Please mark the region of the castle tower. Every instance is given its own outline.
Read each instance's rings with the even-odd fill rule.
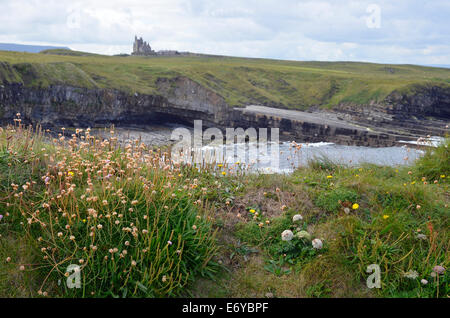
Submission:
[[[133,46],[133,50],[132,55],[145,55],[143,56],[152,55],[156,55],[156,52],[152,50],[150,46],[147,42],[143,41],[142,37],[139,38],[139,40],[135,34],[135,40]]]

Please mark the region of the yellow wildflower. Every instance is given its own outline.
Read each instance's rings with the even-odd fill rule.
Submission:
[[[250,213],[254,213],[257,212],[253,209],[250,209],[249,211]]]
[[[225,171],[224,171],[222,171],[222,175],[224,175],[225,177],[226,173]]]
[[[389,218],[389,215],[383,215],[383,219],[385,219]]]
[[[358,203],[354,203],[352,206],[352,209],[357,210],[359,208],[359,204]]]
[[[329,175],[328,174],[327,179],[330,179],[334,177],[330,175]]]
[[[68,174],[70,176],[74,176],[74,173],[71,171],[69,171]]]

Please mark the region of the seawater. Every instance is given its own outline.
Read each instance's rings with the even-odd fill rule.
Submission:
[[[348,166],[358,166],[366,163],[384,166],[394,166],[411,165],[424,154],[423,150],[406,146],[386,147],[378,148],[340,145],[326,142],[310,143],[281,142],[278,146],[278,162],[274,162],[272,151],[274,144],[268,143],[267,147],[257,148],[255,144],[240,144],[216,146],[205,146],[200,150],[206,163],[222,163],[231,166],[237,166],[241,169],[266,173],[290,173],[298,167],[305,166],[310,162],[324,159],[337,164]],[[148,129],[119,129],[119,139],[123,142],[139,139],[148,145],[158,145],[170,143],[170,132],[175,127],[152,127]],[[433,146],[437,145],[444,139],[437,137],[431,137]],[[241,155],[246,154],[244,159]],[[257,158],[252,160],[249,158]]]

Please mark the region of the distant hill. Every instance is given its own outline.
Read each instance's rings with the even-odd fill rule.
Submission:
[[[47,49],[49,50],[44,50],[39,53],[46,54],[60,55],[73,56],[101,56],[101,55],[93,53],[83,52],[79,51],[75,51],[68,49]]]
[[[450,64],[429,64],[427,65],[423,65],[426,66],[434,67],[443,68],[450,68]]]
[[[70,48],[66,47],[49,46],[33,45],[14,44],[12,43],[0,43],[0,51],[12,51],[23,52],[34,53],[38,53],[45,50],[56,49],[63,49],[70,50]]]

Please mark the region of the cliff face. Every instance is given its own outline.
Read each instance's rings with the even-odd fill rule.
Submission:
[[[417,87],[413,94],[401,94],[396,92],[387,97],[386,103],[391,106],[389,111],[399,119],[414,116],[420,118],[431,116],[443,119],[450,119],[450,90],[448,87],[432,86],[427,86],[423,87]]]
[[[32,88],[19,84],[9,84],[0,86],[0,121],[4,124],[11,123],[16,113],[20,112],[24,121],[31,123],[38,123],[44,126],[68,126],[81,127],[105,125],[110,124],[146,124],[164,121],[190,123],[195,119],[203,119],[206,126],[220,123],[227,106],[223,99],[212,91],[206,89],[189,79],[180,77],[171,80],[163,79],[158,84],[161,89],[162,95],[129,94],[115,90],[105,89],[92,89],[58,85],[47,88]]]
[[[393,93],[381,104],[365,105],[342,105],[331,111],[316,111],[314,121],[306,113],[288,114],[282,116],[283,110],[271,109],[270,114],[253,111],[249,112],[239,108],[231,109],[221,96],[188,78],[180,76],[175,78],[161,78],[156,81],[158,94],[148,95],[135,93],[131,94],[112,89],[82,88],[64,85],[54,85],[47,88],[35,88],[17,84],[8,84],[0,85],[0,123],[4,125],[13,122],[16,113],[20,112],[24,122],[49,126],[82,127],[107,126],[111,124],[121,125],[175,122],[192,125],[194,120],[201,119],[204,127],[247,127],[263,128],[278,127],[285,138],[308,142],[329,141],[338,143],[371,146],[392,146],[400,139],[412,139],[429,134],[436,135],[444,135],[445,125],[450,118],[450,88],[428,87],[417,88],[414,94]]]

